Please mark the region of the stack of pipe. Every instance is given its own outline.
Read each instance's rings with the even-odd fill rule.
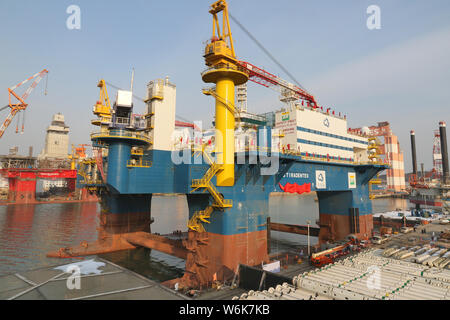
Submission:
[[[409,249],[405,248],[390,248],[394,250],[369,249],[353,256],[318,269],[300,274],[293,278],[292,284],[285,284],[262,291],[251,291],[233,299],[247,300],[264,299],[290,300],[305,299],[356,299],[360,300],[381,299],[450,299],[450,271],[434,267],[438,263],[439,267],[446,262],[450,263],[450,254],[446,249],[413,247]],[[396,254],[400,258],[407,254],[412,255],[416,252],[421,253],[415,256],[423,261],[431,257],[435,258],[426,265],[390,258]]]

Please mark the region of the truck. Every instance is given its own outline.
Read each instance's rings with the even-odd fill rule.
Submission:
[[[342,245],[316,253],[312,254],[310,260],[311,264],[316,267],[321,267],[327,264],[334,263],[335,259],[348,254],[352,251],[359,250],[360,248],[355,238],[350,238],[348,242]]]

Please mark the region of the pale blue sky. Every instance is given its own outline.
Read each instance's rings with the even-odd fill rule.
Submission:
[[[316,96],[319,103],[348,115],[349,126],[356,127],[374,124],[379,121],[390,121],[405,153],[405,163],[407,170],[411,169],[409,132],[412,128],[417,132],[418,160],[430,168],[433,133],[441,119],[450,123],[450,2],[446,0],[421,1],[401,0],[348,0],[344,1],[324,0],[280,0],[276,1],[256,0],[229,0],[230,12],[310,91]],[[135,68],[135,93],[144,98],[147,81],[167,76],[177,85],[177,114],[192,120],[202,120],[210,124],[214,108],[212,99],[201,94],[202,83],[200,73],[205,68],[202,54],[204,43],[211,35],[211,17],[207,8],[213,0],[173,1],[134,0],[126,1],[47,1],[1,0],[0,5],[0,105],[7,105],[7,89],[45,67],[49,70],[48,95],[43,95],[44,82],[29,97],[30,108],[27,112],[25,134],[16,135],[14,122],[0,141],[0,154],[6,154],[10,146],[18,145],[23,154],[30,144],[38,154],[43,147],[46,129],[54,113],[63,113],[71,130],[71,143],[89,143],[89,133],[95,129],[90,123],[93,105],[98,98],[97,82],[101,77],[120,87],[129,87],[131,68]],[[231,21],[238,59],[250,62],[284,78],[290,79]],[[249,111],[259,113],[270,111],[281,107],[277,92],[249,83]],[[372,4],[380,5],[382,30],[369,31],[366,26],[366,8]],[[81,7],[81,30],[67,30],[66,25],[66,9],[71,3]],[[135,101],[136,112],[142,111],[144,105]],[[2,121],[6,115],[3,111],[0,115]],[[112,88],[109,95],[114,96]]]

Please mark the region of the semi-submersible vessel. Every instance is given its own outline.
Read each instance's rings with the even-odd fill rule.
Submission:
[[[185,147],[174,148],[173,136],[175,121],[176,88],[168,79],[149,82],[144,116],[133,115],[132,91],[119,90],[112,108],[107,107],[109,100],[101,82],[101,99],[93,109],[98,118],[93,123],[100,127],[100,131],[91,135],[93,145],[101,150],[96,161],[92,161],[91,179],[81,181],[98,194],[101,204],[99,239],[94,243],[83,243],[77,248],[64,248],[48,254],[52,257],[81,256],[130,249],[143,246],[185,259],[186,263],[184,276],[169,283],[177,283],[182,287],[195,287],[209,285],[213,280],[224,281],[233,277],[239,264],[254,266],[269,262],[267,240],[267,223],[269,194],[283,192],[317,192],[319,208],[319,242],[341,240],[351,233],[362,239],[371,236],[373,227],[368,185],[369,180],[386,166],[372,160],[368,151],[368,139],[364,135],[347,130],[347,118],[318,106],[313,96],[300,88],[280,81],[285,108],[265,116],[253,116],[235,107],[235,87],[244,85],[249,79],[268,84],[278,81],[276,77],[236,58],[229,24],[227,2],[221,0],[212,4],[209,12],[213,15],[213,36],[206,46],[204,55],[207,68],[202,74],[203,81],[215,85],[203,92],[215,99],[215,132],[213,136],[204,135],[198,125],[194,125],[192,141]],[[184,240],[175,240],[150,233],[152,194],[186,194],[189,211],[188,234]],[[220,27],[219,13],[223,19]]]

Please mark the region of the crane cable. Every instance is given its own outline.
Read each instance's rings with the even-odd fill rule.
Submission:
[[[299,82],[271,53],[253,36],[230,12],[228,12],[230,17],[250,38],[272,61],[288,75],[291,79],[293,81],[302,89],[306,91],[307,91]]]

